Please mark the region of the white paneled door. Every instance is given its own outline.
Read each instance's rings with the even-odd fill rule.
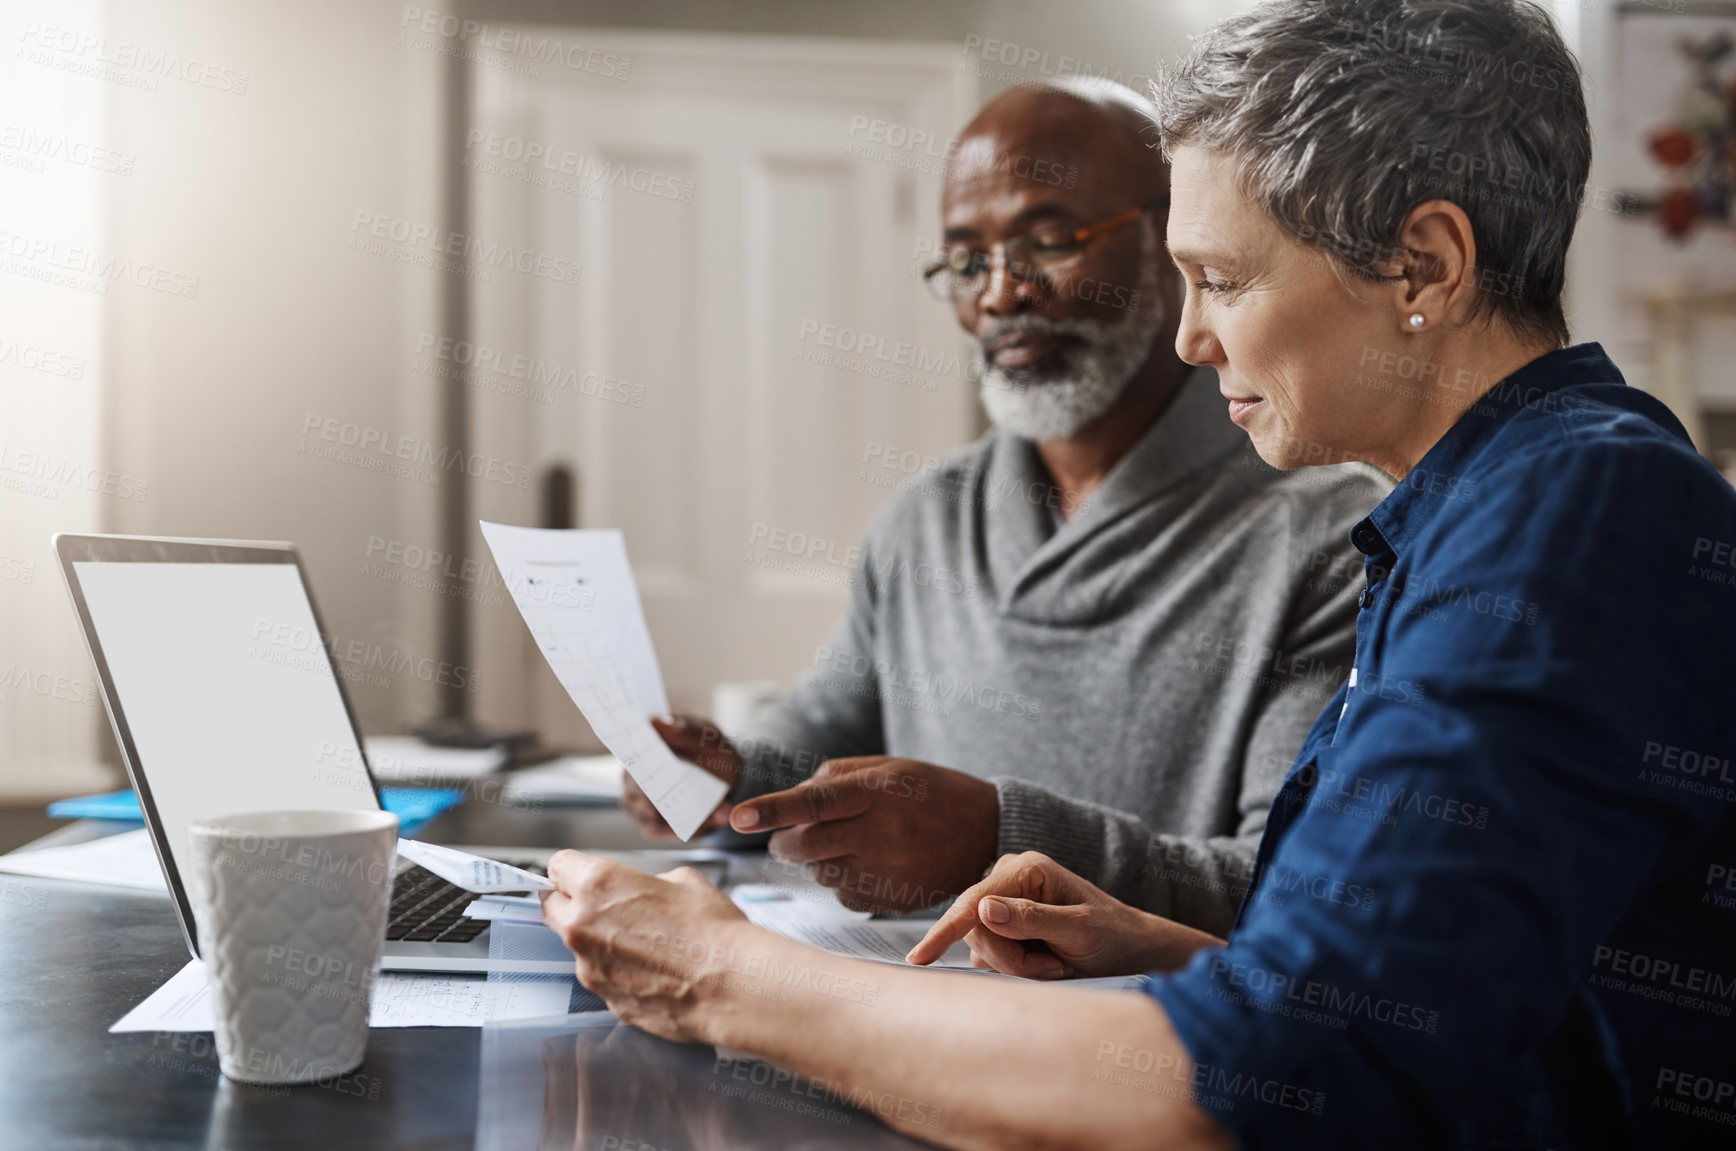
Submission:
[[[858,543],[897,483],[975,433],[968,349],[947,308],[925,295],[916,272],[938,238],[938,196],[948,141],[974,111],[974,85],[955,46],[538,30],[523,33],[565,45],[534,68],[478,66],[467,154],[472,193],[472,231],[457,248],[474,291],[472,346],[446,349],[447,365],[470,382],[476,450],[505,464],[566,465],[578,474],[580,525],[623,529],[674,706],[704,711],[719,681],[788,678],[808,666],[845,607]],[[472,617],[484,721],[535,725],[551,740],[582,737],[583,727],[514,617],[479,605]],[[473,479],[478,515],[536,523],[536,488]]]

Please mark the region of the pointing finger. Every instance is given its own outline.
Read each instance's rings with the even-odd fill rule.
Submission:
[[[980,925],[978,918],[978,904],[993,878],[978,883],[960,895],[948,909],[938,918],[925,935],[907,955],[907,962],[918,965],[926,965],[935,961],[952,946]]]
[[[872,792],[845,782],[810,780],[791,788],[738,803],[732,810],[730,822],[735,831],[756,832],[852,817],[866,811],[872,802]]]

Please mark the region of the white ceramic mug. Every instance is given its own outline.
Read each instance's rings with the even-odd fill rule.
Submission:
[[[189,885],[200,951],[209,979],[219,1064],[226,1078],[249,1083],[288,1084],[316,1081],[354,1070],[362,1061],[367,1041],[371,992],[383,946],[398,830],[397,816],[384,811],[278,811],[229,816],[190,825],[193,865]]]

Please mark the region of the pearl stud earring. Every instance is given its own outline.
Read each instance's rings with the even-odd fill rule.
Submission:
[[[1421,329],[1426,323],[1426,317],[1420,313],[1413,313],[1409,318],[1409,324],[1412,329]]]

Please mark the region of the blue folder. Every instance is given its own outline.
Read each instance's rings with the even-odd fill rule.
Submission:
[[[408,838],[438,814],[462,801],[465,792],[461,789],[385,788],[380,789],[385,809],[397,815],[400,821],[400,835]],[[67,819],[82,818],[142,822],[142,815],[135,792],[127,789],[109,793],[64,799],[50,804],[46,811],[50,817]]]

